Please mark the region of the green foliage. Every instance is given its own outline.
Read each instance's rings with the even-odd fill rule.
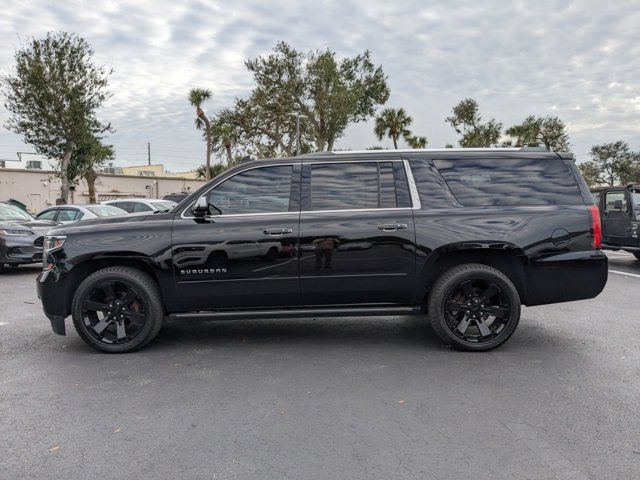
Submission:
[[[188,98],[189,102],[196,110],[196,114],[195,123],[196,129],[203,131],[203,137],[205,141],[205,150],[206,161],[205,165],[208,167],[203,170],[207,181],[212,177],[206,175],[210,174],[211,154],[214,147],[214,134],[210,119],[205,113],[202,107],[203,103],[209,100],[212,95],[210,90],[199,88],[193,88],[189,91]]]
[[[393,140],[394,148],[398,149],[398,140],[401,136],[411,148],[424,148],[427,143],[427,137],[422,137],[414,136],[408,127],[412,124],[412,119],[403,108],[396,109],[388,108],[382,111],[376,118],[375,123],[374,132],[379,140],[383,139],[385,135]]]
[[[210,166],[209,169],[209,179],[213,178],[230,168],[228,164],[224,163],[217,163]],[[196,171],[197,178],[206,179],[207,177],[206,169],[206,165],[201,165],[195,169],[195,173]]]
[[[478,111],[478,103],[470,98],[466,98],[454,107],[452,116],[446,118],[445,122],[450,123],[455,130],[461,137],[459,141],[460,146],[465,148],[476,147],[489,147],[497,145],[502,128],[502,123],[497,121],[493,118],[486,123],[482,123],[482,118]]]
[[[0,78],[5,101],[4,105],[10,114],[5,127],[23,137],[25,143],[30,144],[38,153],[57,160],[62,183],[61,200],[66,203],[71,179],[68,172],[73,151],[87,136],[99,138],[106,132],[111,131],[110,125],[97,120],[96,113],[110,95],[105,91],[111,71],[95,64],[93,60],[94,52],[82,37],[64,32],[50,32],[42,39],[32,38],[25,47],[15,52],[15,71]]]
[[[590,186],[607,185],[614,185],[618,184],[623,185],[640,182],[640,153],[631,151],[627,143],[623,141],[617,141],[615,142],[593,146],[590,152],[591,160],[579,164],[580,171],[587,182]]]
[[[507,135],[516,139],[515,147],[530,146],[538,146],[543,145],[547,150],[554,151],[568,151],[570,147],[569,138],[564,122],[557,117],[548,116],[542,117],[528,116],[522,124],[515,125],[506,130]]]
[[[415,136],[411,135],[412,136],[405,137],[405,140],[410,147],[410,148],[417,149],[424,148],[427,146],[428,142],[426,137]]]
[[[234,106],[220,113],[223,122],[237,127],[238,143],[243,151],[260,157],[275,156],[289,156],[294,154],[296,141],[296,116],[300,115],[301,151],[332,150],[336,139],[343,135],[347,126],[367,119],[374,115],[376,106],[386,103],[389,95],[387,78],[380,66],[376,67],[372,62],[368,51],[351,58],[337,59],[332,50],[303,52],[297,51],[285,42],[279,42],[269,55],[247,60],[245,64],[254,77],[255,87],[248,97],[235,100]]]

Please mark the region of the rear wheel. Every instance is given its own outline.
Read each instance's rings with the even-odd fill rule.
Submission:
[[[429,296],[428,314],[432,326],[436,334],[446,343],[457,349],[471,351],[484,351],[492,349],[504,343],[514,333],[519,321],[521,304],[517,290],[508,277],[498,270],[481,264],[464,264],[447,271],[437,279]]]
[[[640,251],[634,251],[633,254],[636,258],[636,259],[640,260]]]
[[[92,347],[105,352],[116,353],[128,352],[142,347],[155,338],[161,328],[164,315],[160,293],[154,280],[142,271],[128,267],[109,267],[98,271],[86,278],[75,293],[72,306],[72,313],[74,325],[81,338]]]

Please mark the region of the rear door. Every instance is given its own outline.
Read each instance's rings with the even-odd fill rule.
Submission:
[[[611,189],[606,191],[604,195],[604,208],[602,220],[604,242],[608,244],[620,245],[624,245],[626,240],[628,228],[630,227],[631,215],[629,192],[624,189],[615,190]]]
[[[362,161],[355,158],[348,161],[313,161],[303,164],[299,265],[302,300],[306,306],[344,306],[362,304],[396,305],[410,303],[415,272],[415,235],[411,200],[404,162],[398,158]]]

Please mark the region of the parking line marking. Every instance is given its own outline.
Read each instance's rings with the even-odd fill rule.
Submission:
[[[575,466],[560,454],[557,450],[538,435],[533,428],[528,425],[520,423],[509,423],[505,425],[513,434],[517,440],[523,443],[540,458],[555,475],[559,479],[584,480],[588,480],[588,477]]]
[[[0,326],[5,326],[10,324],[7,322],[0,322]]]
[[[621,271],[613,270],[609,270],[610,273],[613,273],[622,275],[629,276],[637,278],[640,278],[640,275]]]

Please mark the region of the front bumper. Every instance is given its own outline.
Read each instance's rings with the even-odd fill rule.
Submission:
[[[526,305],[531,306],[593,298],[600,294],[606,284],[608,277],[608,257],[600,250],[595,251],[583,251],[563,253],[545,257],[532,261],[528,267]]]
[[[67,298],[66,293],[66,286],[64,280],[59,276],[55,270],[48,270],[40,273],[36,279],[37,294],[42,303],[44,312],[47,317],[50,321],[54,333],[61,335],[66,335],[65,322],[65,318],[70,314],[66,310],[65,299]]]
[[[27,236],[4,236],[0,237],[0,263],[15,265],[38,263],[42,261],[43,250],[41,245],[42,236],[36,235],[29,235]],[[36,241],[39,245],[35,245]]]

